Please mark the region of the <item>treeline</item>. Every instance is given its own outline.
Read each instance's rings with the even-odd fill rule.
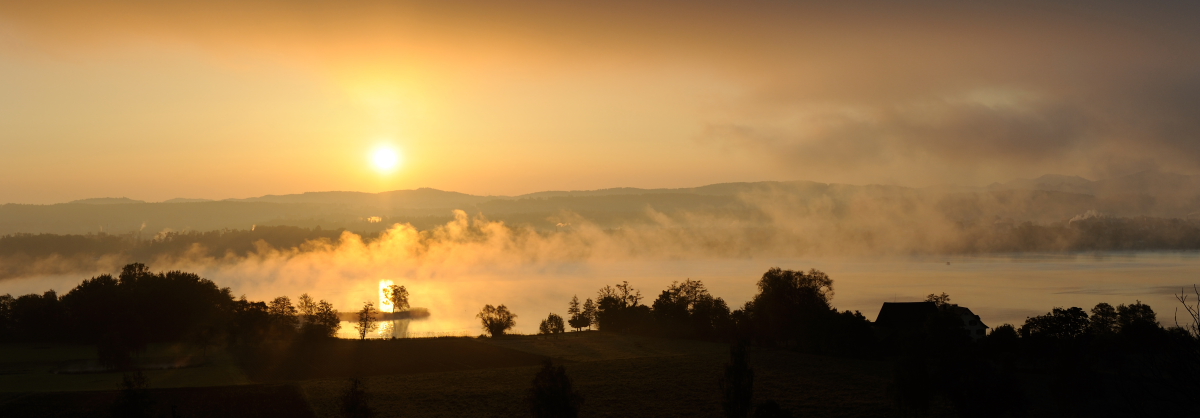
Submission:
[[[915,314],[889,323],[872,323],[859,312],[839,311],[831,305],[833,281],[817,269],[803,272],[772,268],[758,280],[758,293],[746,305],[731,311],[722,298],[712,296],[699,281],[674,282],[647,305],[640,292],[625,282],[599,289],[595,305],[590,298],[581,305],[576,296],[568,305],[568,323],[577,330],[595,327],[603,331],[724,341],[740,346],[773,347],[817,354],[891,361],[894,379],[888,394],[904,414],[926,414],[938,401],[951,406],[962,417],[1023,416],[1033,404],[1049,404],[1061,414],[1085,416],[1191,416],[1200,413],[1200,407],[1189,401],[1200,387],[1195,377],[1200,375],[1200,303],[1187,304],[1185,296],[1179,295],[1189,314],[1185,324],[1163,328],[1151,306],[1139,302],[1114,306],[1102,302],[1088,311],[1078,307],[1054,309],[1047,314],[1029,318],[1020,327],[1005,323],[984,336],[972,332],[979,320],[967,309],[951,303],[948,294],[931,295]],[[485,327],[494,337],[515,324],[515,316],[502,305],[489,315],[481,313]],[[540,326],[540,334],[564,333],[561,316],[552,313]]]
[[[578,297],[573,297],[568,306],[566,323],[576,330],[595,328],[602,331],[682,338],[748,342],[757,344],[786,347],[819,354],[862,356],[873,355],[877,346],[870,321],[858,311],[839,311],[832,306],[833,282],[825,273],[814,269],[806,272],[771,268],[758,281],[758,293],[741,307],[732,310],[722,298],[713,296],[700,280],[687,280],[673,283],[648,304],[642,293],[627,282],[601,288],[597,293],[595,302],[589,298],[580,304]],[[503,305],[494,308],[489,305],[479,314],[485,330],[495,337],[515,325],[515,316]],[[563,317],[552,313],[539,328],[545,334],[564,332]]]
[[[16,234],[0,236],[0,256],[47,257],[53,255],[68,257],[80,255],[95,256],[114,254],[121,254],[134,259],[146,259],[162,255],[176,255],[191,251],[201,251],[200,255],[220,257],[227,253],[243,256],[256,250],[258,241],[262,241],[274,248],[297,248],[309,241],[324,240],[336,242],[345,230],[339,229],[306,228],[291,226],[257,226],[251,229],[227,229],[202,232],[196,231],[168,232],[145,236],[139,233],[111,234],[102,233],[81,235],[33,234]]]
[[[285,295],[270,301],[251,301],[233,296],[229,288],[220,288],[213,282],[192,273],[177,271],[151,273],[144,264],[136,263],[125,266],[117,277],[102,275],[87,279],[61,297],[55,291],[14,297],[7,294],[0,297],[0,342],[63,342],[96,344],[101,364],[115,368],[128,367],[132,355],[145,351],[148,345],[156,343],[186,343],[206,348],[213,346],[257,346],[268,343],[334,338],[340,326],[338,311],[328,302],[301,295],[296,306]]]
[[[1028,222],[1020,223],[1001,221],[987,225],[969,225],[959,224],[960,237],[945,244],[944,252],[981,253],[1014,252],[1124,251],[1133,250],[1191,250],[1200,249],[1200,220],[1144,217],[1133,218],[1113,217],[1094,217],[1045,225],[1039,225]]]

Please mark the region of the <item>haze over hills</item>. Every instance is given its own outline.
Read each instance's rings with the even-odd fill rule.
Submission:
[[[0,204],[0,235],[16,233],[118,233],[193,230],[248,229],[256,225],[284,225],[378,231],[394,223],[411,223],[420,228],[441,224],[452,218],[455,209],[513,224],[553,229],[558,223],[585,220],[607,228],[658,222],[655,214],[720,216],[748,222],[761,221],[765,212],[803,217],[812,205],[824,204],[839,207],[874,205],[883,210],[898,210],[915,205],[928,205],[950,220],[969,223],[1005,219],[1043,223],[1068,220],[1089,211],[1114,216],[1148,216],[1183,219],[1200,212],[1200,176],[1148,171],[1115,178],[1093,181],[1078,176],[1046,175],[1033,179],[1019,179],[984,187],[920,188],[880,185],[856,186],[805,181],[724,183],[688,188],[664,189],[617,188],[581,191],[545,191],[516,196],[479,196],[427,188],[376,193],[334,191],[220,200],[176,199],[155,203],[125,198],[95,198],[50,205]]]

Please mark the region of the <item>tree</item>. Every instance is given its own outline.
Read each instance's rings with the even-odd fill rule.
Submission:
[[[548,358],[543,364],[543,368],[534,376],[531,388],[527,396],[526,401],[533,416],[537,418],[572,418],[578,416],[579,407],[583,404],[583,398],[573,387],[571,379],[567,375],[563,366],[554,366]]]
[[[268,305],[268,314],[278,330],[283,332],[294,331],[299,328],[299,312],[291,303],[290,299],[286,296],[280,296],[271,301]]]
[[[1193,338],[1200,339],[1200,287],[1193,285],[1193,292],[1196,298],[1190,305],[1188,300],[1189,296],[1184,289],[1181,288],[1181,293],[1176,295],[1176,299],[1183,305],[1190,319],[1185,318],[1185,323],[1179,326],[1178,319],[1178,312],[1176,315],[1176,322],[1177,326],[1187,331],[1191,334]]]
[[[302,324],[306,323],[316,314],[317,304],[306,292],[298,298],[297,304],[297,308]]]
[[[490,336],[495,337],[503,336],[505,332],[515,326],[515,319],[517,316],[509,311],[505,305],[501,305],[494,307],[489,304],[484,307],[477,315],[481,322],[484,329]]]
[[[1124,334],[1149,329],[1157,329],[1158,325],[1155,312],[1149,306],[1138,301],[1133,304],[1127,305],[1122,304],[1116,308],[1117,314],[1117,324],[1118,332]]]
[[[633,289],[626,281],[615,286],[605,286],[598,291],[598,299],[594,317],[594,321],[601,330],[619,332],[637,330],[653,323],[651,308],[638,304],[642,297],[640,291]]]
[[[541,321],[539,328],[539,334],[543,334],[546,335],[563,333],[565,329],[562,317],[554,313],[550,313],[546,320]]]
[[[637,306],[642,297],[640,291],[632,288],[628,281],[623,281],[622,284],[615,285],[615,287],[606,285],[598,291],[598,300],[602,300],[606,298],[615,298],[621,305],[629,307]]]
[[[1066,309],[1055,307],[1049,314],[1033,317],[1027,319],[1025,323],[1018,331],[1023,337],[1047,337],[1055,339],[1072,339],[1083,335],[1089,326],[1088,315],[1079,306]]]
[[[1089,319],[1089,329],[1093,334],[1100,335],[1107,335],[1114,334],[1117,329],[1117,321],[1118,317],[1116,309],[1111,305],[1107,303],[1101,302],[1091,309],[1091,315]]]
[[[409,294],[405,287],[393,284],[384,289],[384,295],[386,299],[391,302],[393,314],[399,311],[403,311],[409,309]]]
[[[15,327],[13,323],[13,306],[16,299],[9,294],[0,295],[0,341],[9,341],[15,339]]]
[[[371,332],[373,332],[378,328],[377,315],[378,311],[372,302],[365,302],[362,308],[358,313],[358,319],[355,327],[361,340],[365,340],[366,336]]]
[[[585,327],[579,300],[578,300],[577,296],[573,296],[569,304],[567,313],[569,318],[568,323],[578,331]]]
[[[653,303],[653,312],[662,331],[668,334],[698,337],[712,337],[718,328],[731,329],[730,313],[728,307],[721,298],[714,298],[707,290],[702,282],[688,279],[683,282],[673,282]]]
[[[807,272],[770,268],[758,282],[759,292],[746,306],[758,338],[771,342],[798,343],[813,348],[821,342],[823,329],[837,313],[830,305],[830,300],[833,294],[832,281],[825,273],[814,269]]]
[[[951,298],[944,292],[939,295],[931,294],[927,296],[926,302],[932,302],[940,308],[944,306],[949,304]]]
[[[361,378],[355,377],[349,379],[349,384],[340,397],[341,409],[344,416],[348,418],[368,418],[374,415],[374,411],[369,404],[371,396],[366,391]]]
[[[725,365],[724,373],[719,379],[718,383],[722,393],[722,400],[721,405],[726,417],[733,418],[745,418],[751,408],[753,395],[754,372],[747,362],[746,347],[740,344],[734,344],[730,350],[730,362]]]
[[[341,327],[338,311],[334,308],[332,304],[324,300],[315,303],[311,314],[305,316],[302,333],[308,339],[334,338],[337,332]]]
[[[589,328],[597,322],[596,318],[597,306],[589,297],[584,303],[581,315],[581,320],[587,323],[582,328]]]

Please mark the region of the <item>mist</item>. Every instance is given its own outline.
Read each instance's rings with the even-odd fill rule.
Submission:
[[[622,200],[575,197],[595,209],[591,217],[563,209],[534,221],[520,208],[568,199],[497,201],[495,220],[486,213],[454,210],[449,221],[422,229],[407,223],[393,223],[374,233],[331,230],[279,230],[289,238],[282,240],[265,228],[254,232],[267,234],[253,242],[249,231],[189,243],[187,234],[174,236],[179,241],[149,241],[165,250],[87,253],[72,257],[54,253],[40,257],[21,255],[4,257],[5,287],[67,290],[87,275],[114,272],[127,262],[142,261],[156,271],[177,270],[195,272],[255,301],[305,293],[332,301],[340,310],[354,310],[365,301],[378,302],[379,282],[387,280],[409,287],[413,305],[429,309],[433,316],[411,327],[409,332],[472,332],[473,312],[486,303],[525,308],[524,330],[554,301],[565,303],[573,294],[587,299],[602,285],[628,280],[649,296],[676,280],[709,278],[713,289],[736,306],[753,295],[755,275],[780,264],[799,269],[814,268],[836,271],[874,259],[907,269],[906,262],[941,264],[943,260],[1032,252],[1075,254],[1080,252],[1149,249],[1183,250],[1200,248],[1200,224],[1180,218],[1117,218],[1092,208],[1120,211],[1130,202],[1056,191],[1008,189],[966,193],[881,186],[826,185],[815,183],[764,184],[744,187],[726,200],[695,199],[676,193],[664,194],[675,198],[641,206],[641,211],[621,211],[638,205]],[[872,286],[905,286],[849,267],[847,306],[870,311],[883,295],[870,290]],[[1175,276],[1154,288],[1129,290],[1135,295],[1167,295],[1161,289],[1186,284]],[[926,294],[945,290],[930,288],[889,295],[919,300]],[[1186,213],[1192,209],[1168,205],[1150,209],[1165,214]],[[1122,234],[1115,242],[1103,239],[1115,233]],[[954,288],[961,285],[944,281],[938,286]],[[233,237],[246,241],[229,247]],[[912,285],[927,279],[908,277]],[[1072,286],[1068,276],[1061,286]]]

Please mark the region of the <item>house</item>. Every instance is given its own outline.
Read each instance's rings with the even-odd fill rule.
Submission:
[[[980,316],[976,315],[968,308],[955,305],[950,305],[962,319],[963,323],[963,328],[966,329],[973,340],[977,341],[985,337],[987,332],[988,326],[982,322]]]
[[[899,335],[923,334],[926,325],[930,319],[939,314],[939,306],[933,302],[884,302],[874,324],[881,336],[887,338]],[[943,307],[962,319],[962,327],[976,341],[986,336],[986,331],[989,327],[984,324],[979,316],[975,314],[968,308],[950,304]]]

